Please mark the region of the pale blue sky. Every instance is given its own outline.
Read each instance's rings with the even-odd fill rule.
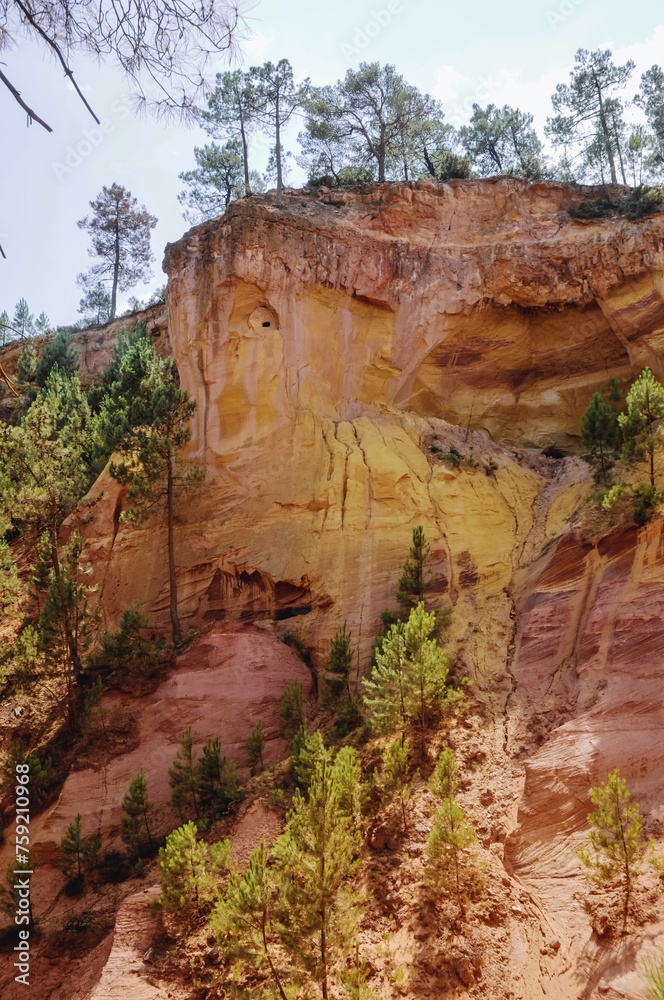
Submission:
[[[489,0],[443,4],[434,0],[315,3],[302,0],[261,0],[249,15],[255,36],[244,48],[244,66],[289,57],[298,80],[309,75],[315,84],[332,82],[363,60],[394,63],[408,81],[442,100],[449,120],[461,125],[473,101],[512,104],[534,113],[540,130],[550,109],[550,96],[557,82],[567,80],[576,48],[612,47],[619,62],[631,56],[638,63],[630,93],[636,90],[640,73],[654,62],[664,63],[664,14],[654,0],[640,0],[629,5],[613,0],[514,0],[508,5]],[[181,187],[177,173],[193,166],[192,147],[206,140],[199,131],[132,117],[125,102],[129,86],[110,65],[100,67],[78,58],[73,61],[77,78],[108,131],[90,135],[95,125],[52,61],[35,46],[24,45],[4,53],[5,71],[30,105],[55,129],[50,135],[36,125],[26,128],[24,115],[6,90],[0,88],[0,113],[2,124],[0,239],[9,260],[0,260],[0,307],[11,312],[22,295],[36,314],[43,309],[56,324],[76,320],[80,293],[74,277],[88,267],[87,238],[75,225],[101,187],[115,181],[128,187],[160,221],[153,234],[154,277],[148,286],[133,290],[139,296],[162,284],[161,261],[165,243],[179,238],[187,229],[176,196]],[[256,166],[263,167],[268,143],[256,143]]]

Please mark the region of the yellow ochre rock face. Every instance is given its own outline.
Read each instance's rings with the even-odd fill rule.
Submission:
[[[578,423],[591,395],[616,374],[625,384],[646,361],[659,370],[657,323],[664,324],[661,293],[663,220],[579,222],[568,214],[573,198],[598,196],[592,189],[576,194],[563,185],[500,179],[492,181],[379,185],[322,194],[287,192],[282,211],[266,196],[233,203],[224,218],[197,227],[167,250],[169,338],[182,384],[198,402],[189,454],[208,469],[204,488],[179,504],[176,531],[179,595],[184,622],[196,626],[215,620],[294,617],[288,627],[306,640],[322,663],[333,628],[346,618],[365,666],[382,608],[391,604],[414,526],[422,523],[432,547],[433,592],[439,604],[459,604],[456,620],[463,629],[488,597],[509,588],[513,573],[562,532],[589,485],[588,468],[570,457],[561,479],[551,464],[523,449],[578,445]],[[169,625],[164,526],[152,520],[137,530],[117,521],[122,496],[108,479],[91,533],[90,558],[103,569],[101,600],[109,621],[138,599],[159,628]],[[440,457],[456,444],[465,456],[459,469]]]

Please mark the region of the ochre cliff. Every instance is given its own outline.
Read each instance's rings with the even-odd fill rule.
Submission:
[[[616,375],[625,386],[646,363],[662,376],[664,217],[579,222],[567,214],[571,205],[600,192],[502,179],[489,181],[376,185],[351,191],[288,192],[281,211],[265,196],[234,203],[223,219],[195,228],[166,252],[168,337],[182,384],[198,402],[189,454],[207,469],[204,487],[178,504],[176,542],[181,613],[185,627],[213,626],[163,686],[135,709],[145,730],[139,748],[104,769],[117,791],[150,748],[156,799],[165,804],[169,790],[158,778],[185,722],[175,702],[186,697],[201,742],[222,723],[229,729],[227,752],[239,760],[257,704],[225,706],[215,697],[233,664],[251,666],[256,698],[274,715],[278,683],[307,671],[276,638],[288,626],[322,667],[334,629],[346,620],[361,669],[366,671],[381,609],[394,603],[396,584],[415,526],[422,523],[431,544],[432,603],[455,606],[448,647],[458,673],[470,675],[472,716],[455,740],[467,755],[473,780],[463,807],[474,808],[478,835],[516,897],[500,931],[486,931],[488,997],[637,997],[636,957],[664,931],[658,910],[627,957],[592,935],[590,919],[578,897],[582,881],[573,849],[586,827],[589,788],[616,765],[623,769],[648,815],[649,833],[660,838],[664,722],[659,703],[662,669],[662,521],[594,537],[579,513],[593,476],[578,456],[578,426],[591,395]],[[90,492],[85,530],[106,624],[138,600],[158,632],[169,629],[165,526],[155,519],[133,528],[120,521],[124,493],[105,472]],[[89,767],[71,774],[59,801],[38,822],[34,836],[47,856],[84,794],[89,819],[111,837],[118,826]],[[463,456],[458,468],[442,457],[452,445]],[[571,453],[560,459],[539,454],[551,446]]]

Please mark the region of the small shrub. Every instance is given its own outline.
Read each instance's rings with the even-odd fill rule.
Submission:
[[[499,467],[498,463],[491,457],[485,460],[485,474],[488,476],[494,475],[496,471]]]
[[[662,501],[662,495],[657,489],[649,484],[644,484],[633,489],[633,505],[634,519],[637,525],[641,526],[649,522],[660,506]]]
[[[165,659],[165,640],[153,640],[145,638],[142,633],[148,624],[147,616],[140,611],[138,605],[133,605],[122,614],[119,630],[115,632],[105,631],[103,635],[101,649],[90,657],[85,671],[95,678],[99,676],[107,686],[116,685],[133,693],[142,693],[148,690],[160,677]]]
[[[284,790],[281,786],[276,786],[272,791],[270,795],[270,803],[275,806],[279,806],[283,803],[284,797]]]
[[[462,462],[462,456],[456,447],[452,446],[449,451],[443,455],[444,460],[450,463],[454,468],[459,468]]]
[[[286,686],[281,696],[280,719],[280,732],[283,737],[293,737],[305,723],[302,685],[295,679]]]

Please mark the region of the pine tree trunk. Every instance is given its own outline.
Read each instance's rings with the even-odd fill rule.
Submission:
[[[244,120],[240,119],[240,130],[243,153],[244,176],[245,186],[245,195],[250,197],[251,193],[249,174],[248,157],[248,146],[244,124]]]
[[[271,973],[276,985],[282,1000],[287,1000],[285,993],[276,970],[273,964],[267,944],[266,933],[267,911],[265,908],[262,913],[262,922],[261,926],[264,951],[270,968]]]
[[[173,642],[176,647],[182,643],[182,631],[178,614],[177,587],[175,564],[173,512],[174,472],[174,454],[172,448],[169,455],[167,470],[167,515],[168,537],[168,555],[170,598],[170,615],[172,627]]]
[[[120,255],[119,228],[119,221],[116,216],[115,233],[115,240],[114,263],[113,279],[111,299],[110,320],[114,320],[116,315],[117,292],[119,277]]]
[[[277,186],[277,190],[275,202],[276,206],[281,207],[282,203],[281,193],[282,189],[282,173],[281,154],[280,131],[280,118],[279,95],[279,90],[277,85],[275,103],[275,125],[276,147]]]
[[[611,139],[610,132],[608,128],[604,112],[604,107],[601,88],[598,82],[595,81],[599,104],[600,114],[600,123],[602,130],[605,139],[611,174],[611,179],[613,184],[617,184],[617,177],[613,152],[611,145]]]

